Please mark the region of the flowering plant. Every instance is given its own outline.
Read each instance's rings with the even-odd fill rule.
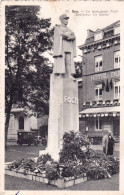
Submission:
[[[29,171],[31,171],[35,173],[39,173],[44,174],[50,180],[55,180],[62,177],[76,177],[83,173],[86,173],[87,177],[89,180],[94,179],[111,178],[111,175],[115,174],[119,172],[119,159],[113,156],[106,156],[105,154],[101,153],[97,153],[93,150],[90,147],[90,143],[88,139],[84,136],[79,133],[76,133],[72,131],[71,132],[65,133],[63,137],[63,147],[60,153],[60,158],[59,162],[55,162],[51,157],[49,154],[47,154],[43,155],[38,158],[37,163],[31,158],[26,160],[22,159],[23,160],[17,160],[8,165],[9,170],[13,169],[20,170],[18,169],[23,169],[25,175]],[[82,147],[86,148],[84,149],[86,150],[82,150]]]
[[[59,175],[58,164],[54,162],[50,164],[46,164],[46,177],[50,180],[55,180],[59,178]]]
[[[85,153],[81,148],[84,146],[86,149],[87,152],[89,149],[90,143],[88,139],[80,133],[78,132],[79,133],[72,131],[68,133],[66,132],[63,137],[63,147],[60,153],[60,161],[61,163],[68,162],[69,160],[73,161],[79,159],[83,161],[85,158]]]

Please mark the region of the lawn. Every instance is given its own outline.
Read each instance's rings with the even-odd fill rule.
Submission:
[[[118,191],[119,189],[119,175],[117,174],[115,175],[113,175],[112,179],[105,179],[89,181],[82,183],[76,185],[68,188],[64,189],[63,190],[84,191]],[[5,190],[35,190],[48,190],[46,191],[53,190],[61,190],[56,187],[51,185],[46,184],[32,181],[20,178],[18,178],[6,175],[5,178]]]
[[[79,184],[76,185],[63,190],[84,191],[118,191],[119,189],[119,174],[115,174],[117,175],[113,175],[111,179],[105,179],[89,181]],[[27,180],[26,179],[18,178],[6,175],[5,178],[5,190],[48,190],[61,190],[57,188],[57,187],[45,184]],[[16,145],[14,146],[10,146],[6,149],[5,156],[5,161],[8,162],[12,161],[16,159],[20,159],[25,158],[23,159],[30,157],[38,157],[39,155],[39,150],[40,150],[44,149],[40,146],[29,146],[25,145],[21,146]],[[114,152],[114,155],[118,157],[119,156],[119,152]],[[100,152],[102,151],[98,150],[96,151]]]

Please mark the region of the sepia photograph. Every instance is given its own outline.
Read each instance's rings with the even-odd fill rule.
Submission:
[[[22,195],[54,192],[67,194],[76,193],[89,193],[94,191],[103,194],[123,194],[124,191],[123,186],[123,139],[123,94],[124,87],[123,76],[123,45],[124,41],[123,34],[124,26],[123,15],[124,1],[79,1],[61,0],[51,1],[40,0],[38,1],[2,1],[1,6],[1,13],[2,18],[1,23],[1,36],[2,62],[0,66],[0,83],[3,83],[0,94],[1,102],[0,106],[1,120],[1,127],[0,137],[1,151],[0,155],[1,167],[1,185],[0,194],[18,194]]]

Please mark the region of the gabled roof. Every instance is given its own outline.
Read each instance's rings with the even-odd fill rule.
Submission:
[[[102,30],[103,29],[98,29],[93,33],[101,32]]]
[[[117,21],[106,27],[101,30],[105,31],[113,28],[119,24],[120,24],[120,20]]]
[[[102,31],[106,31],[110,29],[112,29],[118,25],[120,25],[120,20],[117,21],[106,27],[102,29],[98,29],[93,33],[96,33]]]
[[[93,41],[93,40],[95,33],[97,34],[99,32],[103,32],[108,31],[119,25],[120,25],[120,20],[117,21],[106,27],[102,29],[98,29],[95,31],[91,31],[93,30],[88,29],[90,32],[91,33],[89,37],[87,37],[84,44],[78,47],[80,48],[84,45],[90,43],[94,42]]]

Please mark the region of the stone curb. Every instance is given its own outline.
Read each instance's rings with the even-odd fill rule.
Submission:
[[[82,174],[76,178],[72,177],[66,178],[62,178],[55,180],[50,180],[47,178],[42,176],[42,174],[38,174],[32,173],[30,172],[25,175],[24,174],[22,171],[10,170],[6,168],[5,170],[5,174],[8,175],[20,178],[22,178],[34,181],[41,182],[46,184],[50,184],[58,187],[59,188],[63,189],[64,188],[70,187],[83,182],[87,181],[87,177],[85,173],[83,174]]]

